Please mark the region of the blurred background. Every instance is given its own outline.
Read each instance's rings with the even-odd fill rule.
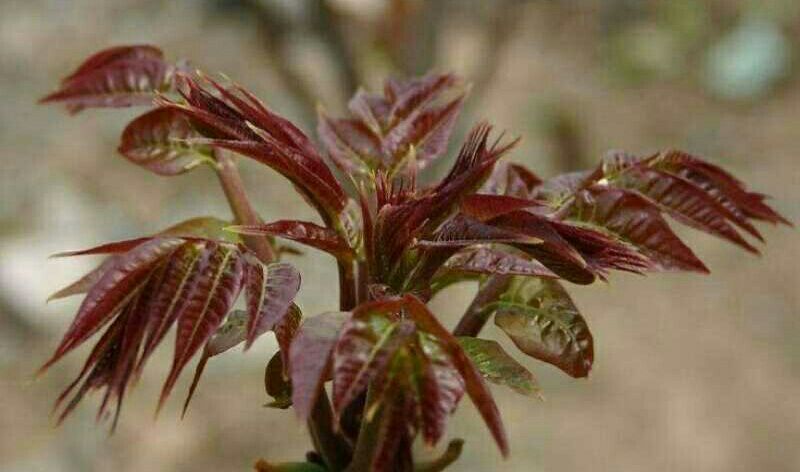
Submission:
[[[303,427],[290,412],[264,408],[263,365],[276,346],[266,338],[245,355],[235,350],[211,362],[186,420],[179,420],[180,387],[158,421],[152,418],[171,348],[164,348],[127,401],[116,433],[109,437],[107,424],[94,425],[98,396],[91,397],[57,430],[48,414],[56,396],[78,371],[87,350],[76,353],[38,380],[32,374],[54,347],[80,300],[72,299],[45,304],[48,295],[95,265],[95,259],[47,260],[51,253],[149,233],[191,216],[229,214],[213,175],[206,169],[167,180],[124,162],[114,151],[121,128],[137,111],[89,111],[70,119],[58,108],[37,106],[35,102],[90,53],[112,45],[147,42],[161,45],[171,58],[186,58],[210,73],[224,72],[311,132],[317,102],[336,115],[359,84],[376,89],[385,76],[452,70],[474,83],[470,103],[460,121],[459,135],[481,117],[524,139],[511,159],[527,164],[543,176],[594,165],[606,150],[623,148],[640,154],[672,146],[710,157],[759,190],[774,196],[773,204],[793,222],[800,221],[800,73],[800,3],[795,0],[593,0],[483,1],[461,0],[1,0],[0,5],[0,391],[0,471],[194,471],[247,470],[256,458],[298,460],[309,446]],[[537,374],[547,401],[537,402],[494,388],[511,437],[512,457],[503,462],[470,403],[464,400],[448,430],[466,440],[465,453],[453,471],[800,471],[800,343],[800,246],[796,230],[778,228],[765,230],[769,245],[758,258],[704,235],[681,231],[712,270],[712,275],[612,276],[610,284],[572,288],[573,297],[586,316],[596,339],[596,364],[589,380],[576,381],[541,363],[524,361]],[[268,219],[314,217],[288,185],[265,167],[243,161],[245,179],[258,210]],[[307,314],[319,313],[336,305],[335,268],[329,258],[311,252],[293,259],[305,277],[299,300]],[[474,287],[458,285],[432,304],[450,326],[467,304]],[[431,170],[444,173],[447,163]]]

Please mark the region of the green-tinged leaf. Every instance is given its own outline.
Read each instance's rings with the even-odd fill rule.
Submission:
[[[157,108],[133,120],[124,130],[118,150],[128,160],[157,174],[168,176],[181,174],[194,168],[203,163],[213,164],[214,160],[212,156],[210,147],[191,143],[190,139],[202,137],[192,126],[186,116],[177,110],[168,108]]]
[[[265,377],[264,379],[266,392],[273,400],[265,405],[272,408],[285,409],[289,408],[292,404],[292,387],[290,382],[286,375],[282,359],[280,352],[274,354],[268,363],[265,369]]]
[[[226,318],[224,323],[220,326],[209,340],[205,349],[211,357],[218,355],[244,342],[246,335],[246,328],[249,314],[244,310],[233,310]]]
[[[593,340],[587,324],[564,289],[557,281],[528,277],[514,277],[509,288],[496,305],[495,324],[502,329],[523,352],[535,358],[555,365],[573,377],[586,377],[592,365],[593,359]]]
[[[485,379],[495,384],[508,386],[520,394],[533,397],[540,398],[539,388],[533,374],[515,360],[495,341],[471,337],[460,337],[459,342],[466,353],[470,358]]]
[[[317,316],[305,319],[302,324],[290,348],[290,376],[293,387],[292,400],[296,414],[300,419],[305,420],[309,417],[328,374],[331,353],[337,340],[342,326],[351,314],[347,312],[329,312]]]
[[[200,238],[217,241],[233,243],[240,243],[241,239],[238,235],[227,230],[230,225],[229,221],[213,217],[196,217],[176,224],[162,231],[158,234],[164,236],[177,236],[191,238]]]

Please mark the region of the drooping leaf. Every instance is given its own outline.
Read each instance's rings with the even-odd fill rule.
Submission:
[[[414,332],[414,324],[409,322],[392,323],[380,317],[370,319],[354,316],[343,326],[334,350],[333,375],[334,382],[333,397],[334,412],[338,415],[361,393],[365,390],[372,379],[387,367],[393,356]]]
[[[290,377],[293,385],[292,400],[296,414],[300,419],[305,420],[309,417],[328,374],[331,353],[337,340],[342,326],[351,314],[345,312],[329,312],[317,316],[305,319],[290,347]]]
[[[499,412],[490,392],[477,369],[458,343],[457,339],[446,329],[442,326],[436,318],[421,301],[412,295],[406,295],[403,299],[411,316],[420,327],[435,337],[440,342],[450,357],[454,365],[462,376],[466,390],[487,425],[503,455],[508,456],[508,444],[506,435]]]
[[[184,241],[177,238],[156,238],[141,244],[115,261],[112,267],[107,270],[100,279],[89,291],[78,312],[52,357],[40,369],[44,370],[87,339],[105,324],[135,292],[136,288],[146,279],[149,272],[160,259],[182,245]]]
[[[527,168],[519,164],[511,163],[504,163],[497,166],[492,174],[483,187],[484,193],[514,197],[522,199],[532,199],[535,195],[535,189],[543,182],[540,178]]]
[[[245,293],[249,317],[247,327],[247,340],[244,348],[249,348],[258,336],[270,329],[286,315],[300,287],[300,274],[294,267],[287,263],[276,263],[265,265],[254,257],[246,257],[246,289]]]
[[[160,50],[150,46],[128,46],[102,51],[91,57],[73,73],[62,81],[61,88],[41,99],[42,103],[56,102],[65,104],[71,113],[77,113],[85,108],[104,107],[123,107],[151,104],[157,93],[167,92],[173,88],[176,68],[164,61]]]
[[[652,165],[667,171],[680,175],[703,189],[730,211],[734,216],[734,222],[757,238],[762,239],[757,231],[747,223],[747,217],[774,223],[791,224],[788,220],[764,203],[765,195],[748,191],[743,183],[721,168],[684,152],[678,151],[668,151],[659,154],[652,159]]]
[[[214,163],[210,150],[207,146],[192,144],[190,139],[202,137],[192,126],[184,114],[169,108],[157,108],[133,120],[123,131],[118,151],[130,161],[157,174],[167,176],[181,174],[203,163]]]
[[[73,283],[59,290],[48,297],[48,302],[59,299],[68,297],[74,295],[85,293],[101,279],[104,273],[116,263],[116,258],[113,256],[106,259],[97,267],[89,272]]]
[[[173,325],[199,283],[200,277],[209,260],[209,252],[205,250],[205,244],[199,243],[185,244],[174,253],[165,264],[164,272],[157,279],[158,286],[143,308],[147,322],[147,335],[136,369],[137,373],[141,372],[145,364],[156,348]]]
[[[276,339],[280,349],[284,369],[289,373],[289,357],[291,344],[296,336],[302,322],[302,313],[300,309],[296,304],[292,303],[287,312],[283,317],[276,322],[272,329],[275,334]]]
[[[470,358],[484,378],[493,383],[506,386],[523,395],[540,398],[539,388],[533,374],[515,360],[495,341],[471,337],[460,337],[459,342],[466,353]]]
[[[728,221],[734,216],[728,210],[702,189],[690,181],[682,177],[652,168],[637,166],[629,168],[615,180],[618,186],[635,189],[650,199],[656,202],[680,222],[730,241],[751,252],[755,253],[759,251],[744,239]]]
[[[236,246],[225,244],[208,245],[209,262],[203,270],[193,293],[190,294],[187,302],[178,316],[176,336],[175,353],[171,369],[163,388],[159,402],[159,410],[171,391],[180,373],[193,355],[198,351],[213,334],[231,308],[242,286],[244,272],[242,259],[238,255]]]
[[[574,377],[586,377],[592,365],[593,359],[593,340],[587,324],[564,289],[557,281],[527,277],[515,277],[507,291],[498,302],[495,317],[495,324],[502,329],[523,352],[535,358],[552,364]]]
[[[227,88],[207,77],[201,79],[218,94],[213,94],[194,78],[183,77],[184,86],[181,93],[187,103],[179,103],[163,99],[158,102],[161,106],[175,110],[189,117],[199,132],[209,139],[195,140],[195,144],[204,144],[233,151],[252,158],[271,167],[294,183],[305,197],[317,208],[324,219],[334,219],[346,204],[347,198],[341,186],[307,137],[289,121],[270,111],[250,93],[240,87]]]
[[[209,360],[213,357],[228,350],[244,341],[246,334],[246,326],[248,315],[246,311],[242,310],[233,310],[226,318],[224,323],[219,327],[206,344],[199,360],[196,366],[192,381],[183,406],[182,413],[182,418],[185,417],[189,405],[199,384],[200,380]]]
[[[465,381],[441,341],[430,336],[420,335],[420,370],[418,384],[422,435],[424,442],[430,446],[435,446],[444,434],[446,422],[449,416],[453,412],[465,392]]]
[[[515,247],[532,256],[557,275],[574,283],[585,284],[593,282],[596,275],[588,265],[581,252],[568,241],[560,230],[559,223],[547,217],[530,212],[517,210],[497,217],[486,223],[496,228],[514,234],[522,235],[541,242],[537,244],[514,244]]]

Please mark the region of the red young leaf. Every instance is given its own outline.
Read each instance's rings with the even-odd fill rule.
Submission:
[[[40,370],[44,370],[87,339],[105,324],[131,296],[139,285],[146,279],[149,272],[163,257],[178,248],[184,241],[177,238],[156,238],[141,244],[118,259],[103,275],[87,294],[75,318],[52,357],[44,365]]]
[[[674,234],[660,214],[659,209],[646,199],[635,193],[629,191],[598,186],[593,186],[577,195],[570,219],[587,222],[610,231],[631,244],[650,260],[648,269],[661,271],[684,270],[707,273],[708,269],[704,265],[684,243]]]
[[[747,191],[743,183],[719,167],[680,151],[668,151],[653,157],[653,165],[677,174],[696,184],[727,208],[734,214],[734,221],[744,229],[760,239],[758,233],[752,226],[748,226],[746,218],[751,218],[769,222],[790,225],[792,224],[774,210],[764,203],[765,195]]]
[[[290,347],[290,369],[293,388],[292,395],[292,400],[296,414],[301,420],[305,420],[309,417],[328,374],[331,353],[337,340],[342,326],[351,314],[344,312],[329,312],[317,316],[305,319]]]
[[[389,323],[378,317],[367,319],[354,316],[343,326],[334,350],[333,375],[334,382],[333,397],[334,412],[338,417],[357,396],[365,390],[371,380],[386,368],[396,352],[415,332],[413,323],[407,322]]]
[[[138,376],[150,356],[172,326],[199,282],[200,276],[208,263],[209,253],[205,249],[204,244],[203,243],[185,244],[177,250],[173,254],[165,264],[164,270],[154,282],[158,284],[143,307],[144,316],[147,321],[147,333],[143,348],[135,369]]]
[[[688,225],[730,241],[753,253],[758,253],[757,249],[747,242],[728,221],[732,218],[733,214],[702,189],[690,181],[682,177],[659,170],[637,166],[629,168],[620,178],[620,185],[627,188],[633,188],[659,204],[674,217],[681,222]]]
[[[174,360],[161,394],[159,405],[160,409],[170,392],[179,374],[190,359],[214,333],[221,323],[224,317],[230,310],[242,286],[243,276],[243,263],[235,246],[224,244],[212,244],[205,249],[209,252],[209,261],[198,278],[197,283],[178,316]]]
[[[191,125],[185,115],[171,108],[158,108],[139,117],[128,124],[122,135],[118,151],[130,161],[160,175],[177,175],[185,172],[204,162],[212,162],[209,148],[192,144],[186,140],[202,137]]]
[[[558,277],[538,261],[529,259],[508,250],[492,249],[494,248],[476,246],[461,251],[449,259],[445,265],[446,269],[463,272],[485,274],[512,275],[535,276],[553,278]]]
[[[525,167],[519,164],[509,163],[505,163],[497,166],[491,177],[487,181],[484,187],[486,193],[498,195],[504,195],[524,199],[530,199],[534,197],[536,188],[543,183],[541,179]]]
[[[505,214],[515,211],[530,208],[541,207],[542,203],[533,200],[501,195],[474,194],[465,197],[461,203],[461,211],[466,215],[481,221],[486,221]]]
[[[246,267],[246,294],[248,315],[247,334],[245,349],[249,348],[259,335],[273,328],[287,313],[300,287],[300,275],[294,267],[287,263],[276,263],[265,265],[254,256],[245,257]]]
[[[581,253],[564,238],[558,227],[558,222],[544,216],[525,211],[514,211],[493,219],[487,223],[500,229],[540,240],[542,244],[526,245],[517,244],[514,246],[531,255],[559,276],[574,283],[585,284],[593,282],[595,275],[584,259]]]
[[[421,337],[420,347],[422,358],[419,389],[420,413],[422,435],[425,443],[431,446],[436,445],[444,434],[446,421],[457,405],[463,395],[465,387],[465,382],[458,370],[439,343],[429,341],[426,337]]]
[[[360,90],[347,105],[353,118],[331,119],[322,111],[319,115],[318,134],[329,156],[344,171],[367,175],[372,171],[388,171],[391,175],[409,165],[412,173],[426,166],[445,152],[454,124],[462,106],[463,94],[441,104],[442,96],[456,87],[458,81],[452,75],[431,75],[423,78],[406,81],[386,81],[385,97]]]
[[[280,220],[268,224],[232,226],[228,229],[238,233],[252,235],[267,235],[285,238],[329,253],[335,256],[351,256],[352,250],[346,241],[334,230],[308,222],[292,220]]]
[[[474,365],[459,345],[457,339],[446,329],[440,323],[424,304],[411,294],[404,297],[410,315],[420,327],[435,337],[443,343],[443,347],[451,358],[454,365],[462,376],[465,383],[466,390],[488,427],[504,456],[508,455],[508,444],[506,434],[496,405],[488,388]]]
[[[271,167],[293,182],[320,212],[324,218],[334,219],[348,202],[344,191],[307,137],[286,119],[271,112],[256,98],[240,87],[235,87],[233,91],[208,78],[203,78],[220,96],[214,96],[192,78],[183,76],[186,90],[181,91],[187,103],[183,104],[161,99],[161,105],[180,111],[190,118],[200,133],[211,139],[195,140],[195,144],[205,144],[233,151],[250,157]]]
[[[48,297],[48,302],[59,299],[68,297],[73,295],[85,293],[101,279],[104,273],[116,263],[115,255],[107,258],[97,267],[83,276],[78,280],[54,293]]]
[[[165,62],[154,50],[139,48],[115,56],[113,52],[102,57],[98,56],[83,65],[73,74],[63,81],[60,89],[42,99],[42,103],[58,102],[65,104],[71,113],[77,113],[85,108],[102,107],[125,107],[151,104],[157,93],[168,91],[173,88],[176,69]]]
[[[121,60],[152,59],[163,59],[163,53],[159,48],[149,45],[127,45],[123,46],[112,47],[98,52],[88,58],[71,74],[63,79],[62,83],[68,82],[82,75],[94,70],[103,68],[108,65]]]
[[[379,138],[365,125],[361,121],[353,119],[331,119],[321,110],[319,111],[317,132],[330,157],[339,168],[348,173],[368,174],[371,168],[377,168],[381,152],[381,144]]]

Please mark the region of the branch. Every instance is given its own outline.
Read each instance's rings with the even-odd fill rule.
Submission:
[[[308,422],[311,434],[315,447],[332,471],[342,470],[349,461],[350,449],[344,439],[334,433],[332,418],[331,407],[327,394],[323,392],[318,398]],[[215,156],[218,164],[217,173],[229,204],[236,220],[237,224],[257,224],[261,221],[249,201],[236,163],[232,157],[226,153],[219,151],[215,151]],[[262,262],[267,263],[275,259],[274,252],[268,240],[261,236],[245,236],[244,240],[247,247],[255,252]]]
[[[217,174],[237,224],[246,225],[259,224],[261,221],[251,204],[246,194],[237,164],[231,156],[224,152],[214,150],[218,165]],[[262,262],[267,263],[275,259],[274,252],[268,240],[262,236],[244,236],[245,243],[248,248],[254,251]]]

